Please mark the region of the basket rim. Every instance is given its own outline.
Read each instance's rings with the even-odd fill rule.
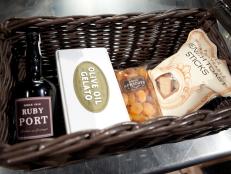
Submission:
[[[69,24],[82,25],[89,22],[96,21],[97,26],[99,27],[104,24],[104,25],[111,22],[119,21],[123,20],[123,22],[128,24],[151,18],[157,21],[161,20],[168,17],[175,18],[188,16],[192,15],[197,14],[202,17],[202,21],[207,20],[203,18],[207,18],[212,16],[211,15],[210,10],[203,8],[173,8],[175,9],[166,10],[162,10],[150,12],[130,13],[115,14],[83,15],[60,16],[43,16],[21,17],[13,17],[6,19],[0,23],[0,33],[8,33],[11,31],[16,31],[20,29],[21,28],[29,26],[34,24],[36,27],[41,28],[51,25],[59,24],[60,25],[65,24]]]

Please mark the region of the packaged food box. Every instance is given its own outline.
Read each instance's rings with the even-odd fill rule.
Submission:
[[[57,66],[60,86],[67,133],[69,133],[89,129],[101,129],[121,122],[130,121],[129,117],[115,74],[106,49],[104,48],[86,48],[82,49],[74,49],[58,50],[56,53]]]

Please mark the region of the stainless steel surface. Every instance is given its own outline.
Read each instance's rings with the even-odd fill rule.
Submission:
[[[100,158],[96,160],[91,160],[64,167],[59,168],[55,169],[44,169],[40,171],[30,172],[15,171],[7,169],[1,168],[0,170],[0,174],[24,174],[22,173],[31,174],[73,174],[71,173],[86,174],[90,173],[99,174],[107,173],[114,174],[129,174],[136,173],[134,174],[147,173],[156,173],[160,172],[163,173],[166,171],[172,171],[172,170],[204,161],[224,156],[231,155],[231,130],[227,130],[215,135],[209,136],[202,138],[176,143],[157,146],[150,148],[133,151],[119,155],[116,155],[109,157]]]
[[[3,168],[0,167],[0,174],[21,174],[25,173],[46,174],[59,174],[63,173],[68,174],[76,173],[80,174],[95,173],[108,173],[112,174],[117,173],[121,174],[142,173],[162,173],[166,171],[171,171],[175,169],[213,159],[220,157],[231,155],[231,128],[230,130],[224,131],[218,134],[197,139],[180,142],[178,143],[166,144],[144,149],[133,151],[126,153],[82,162],[64,167],[60,167],[55,169],[45,169],[38,171],[31,172],[19,171],[15,171]],[[72,15],[89,15],[111,13],[118,14],[132,12],[147,12],[159,10],[164,10],[174,8],[211,6],[212,2],[211,0],[174,0],[104,0],[41,0],[32,1],[28,0],[19,0],[17,1],[9,0],[7,1],[0,1],[0,20],[15,16],[28,17],[26,16],[45,15],[59,16]],[[220,29],[226,39],[228,45],[231,49],[231,37],[221,26]]]
[[[107,14],[118,14],[132,12],[149,12],[159,10],[164,10],[173,8],[196,7],[210,6],[214,0],[109,0],[49,0],[16,0],[18,1],[12,0],[0,0],[0,19],[2,20],[11,17],[15,16],[19,17],[49,15],[55,16],[78,15],[84,15]]]

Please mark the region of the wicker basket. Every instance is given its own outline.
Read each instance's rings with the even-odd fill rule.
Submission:
[[[114,68],[122,68],[130,66],[135,66],[148,63],[152,66],[156,66],[165,58],[175,53],[186,39],[188,34],[192,29],[201,28],[207,33],[210,38],[218,47],[218,57],[226,59],[231,69],[231,57],[223,39],[218,30],[215,18],[208,11],[201,9],[179,9],[168,11],[151,13],[147,14],[135,14],[87,16],[51,17],[14,18],[8,20],[1,24],[0,29],[0,165],[17,169],[36,169],[46,167],[55,167],[65,165],[83,159],[94,158],[103,155],[120,153],[134,149],[148,147],[159,144],[182,141],[182,140],[195,138],[215,133],[231,127],[231,110],[230,103],[228,99],[217,100],[209,104],[202,110],[180,117],[171,117],[173,116],[160,117],[140,124],[132,122],[122,123],[103,130],[92,130],[65,135],[52,139],[42,139],[34,140],[12,145],[9,145],[9,134],[10,124],[12,90],[16,78],[23,79],[25,76],[24,60],[26,47],[25,40],[25,32],[27,28],[35,27],[40,29],[42,42],[41,49],[43,56],[43,66],[44,76],[48,78],[58,86],[55,59],[55,50],[69,48],[102,47],[107,47]],[[18,63],[11,49],[17,47],[17,57],[21,57]],[[17,64],[19,68],[19,72],[15,73],[15,68]]]

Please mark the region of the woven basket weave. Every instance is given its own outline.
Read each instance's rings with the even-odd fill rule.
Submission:
[[[188,34],[192,29],[201,28],[207,33],[209,37],[218,47],[218,57],[225,59],[231,69],[230,62],[231,58],[226,45],[218,30],[215,18],[208,11],[201,9],[179,9],[177,10],[165,11],[146,14],[135,14],[87,16],[51,17],[14,18],[3,22],[0,26],[0,165],[17,169],[36,169],[44,167],[55,167],[65,165],[83,159],[94,158],[103,155],[121,153],[133,149],[148,147],[159,144],[182,141],[182,140],[195,138],[216,133],[227,128],[231,127],[231,107],[229,99],[220,99],[207,105],[204,109],[181,117],[171,117],[173,116],[160,117],[140,124],[132,122],[122,123],[103,130],[92,130],[65,135],[52,139],[42,139],[27,141],[19,144],[9,145],[9,140],[12,90],[15,83],[15,79],[23,79],[25,76],[25,69],[24,62],[26,46],[25,41],[25,33],[26,29],[33,27],[39,28],[41,33],[41,49],[43,57],[43,68],[44,76],[58,85],[55,58],[55,53],[56,49],[95,47],[107,47],[111,60],[115,69],[140,65],[147,63],[153,67],[178,50],[182,44],[186,41]],[[13,47],[17,47],[17,55],[12,55]],[[19,72],[15,73],[15,67],[19,67]],[[15,57],[21,57],[18,63]]]

